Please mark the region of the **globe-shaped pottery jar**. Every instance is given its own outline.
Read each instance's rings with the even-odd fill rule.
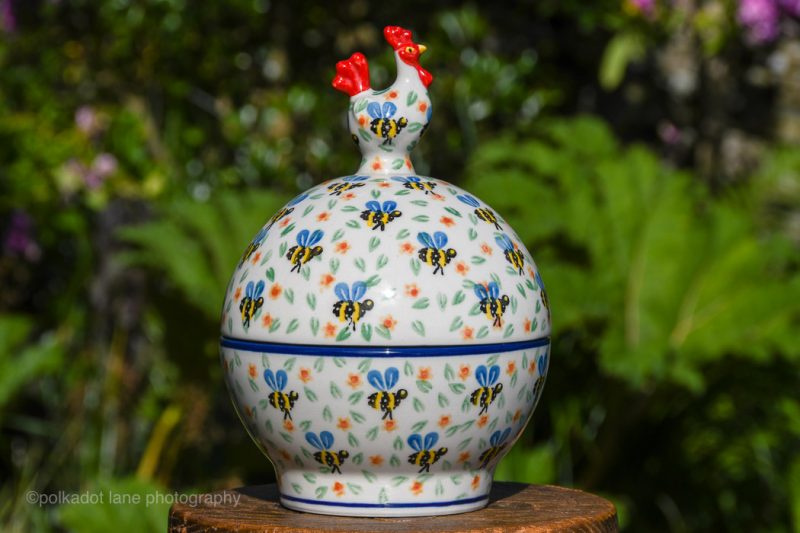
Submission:
[[[427,88],[433,79],[417,59],[426,48],[413,42],[410,31],[388,26],[383,33],[395,52],[398,74],[395,84],[381,92],[370,89],[367,62],[361,53],[339,63],[333,86],[350,95],[348,118],[350,133],[364,155],[360,169],[353,175],[332,179],[294,198],[262,227],[244,251],[227,289],[221,323],[221,360],[232,401],[249,434],[275,466],[282,504],[290,509],[336,515],[369,516],[406,516],[451,514],[479,509],[487,504],[495,466],[523,431],[540,397],[549,361],[550,314],[542,282],[532,257],[503,218],[480,199],[443,180],[416,175],[408,155],[428,126],[432,108]]]

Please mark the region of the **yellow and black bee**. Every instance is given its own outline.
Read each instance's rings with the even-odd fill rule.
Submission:
[[[547,352],[538,358],[537,363],[538,372],[539,376],[534,384],[533,391],[534,401],[534,407],[538,401],[538,399],[542,392],[545,381],[545,378],[547,370],[547,360],[548,356]]]
[[[379,391],[368,396],[368,404],[376,410],[380,409],[384,413],[382,419],[393,419],[393,412],[408,395],[406,389],[400,389],[395,392],[391,391],[397,383],[399,379],[399,370],[394,367],[389,367],[382,376],[378,370],[372,370],[368,373],[367,378],[370,384]]]
[[[423,192],[427,195],[429,193],[437,196],[434,190],[437,184],[431,181],[423,182],[419,177],[413,176],[407,177],[395,176],[391,179],[404,184],[404,187],[410,190],[414,190]]]
[[[500,296],[498,284],[493,281],[486,286],[479,284],[474,285],[474,291],[476,295],[480,300],[480,309],[488,319],[494,319],[493,327],[502,327],[502,318],[510,300],[507,295]]]
[[[540,275],[538,271],[535,274],[535,280],[540,290],[542,302],[545,308],[549,311],[549,300],[547,296],[543,282]]]
[[[254,238],[251,241],[248,245],[240,261],[240,266],[250,259],[250,258],[257,250],[261,245],[267,236],[269,225],[261,228]]]
[[[395,201],[385,201],[382,206],[376,201],[369,201],[365,204],[367,209],[361,213],[361,219],[365,220],[372,230],[379,229],[384,232],[386,224],[403,215],[400,211],[396,209],[397,205]]]
[[[497,235],[495,241],[504,251],[504,255],[506,259],[512,266],[514,268],[518,270],[519,275],[523,275],[524,271],[524,257],[521,251],[516,248],[510,238],[506,234]]]
[[[382,107],[376,102],[371,102],[367,107],[367,111],[372,119],[370,126],[371,131],[379,137],[383,139],[382,145],[391,145],[394,139],[408,124],[408,121],[404,116],[396,120],[392,118],[395,114],[397,110],[396,105],[390,102],[385,102]]]
[[[420,434],[412,434],[407,441],[409,445],[416,452],[409,456],[408,462],[417,465],[421,467],[418,473],[429,472],[432,465],[448,452],[447,447],[442,447],[437,450],[432,450],[437,442],[439,437],[436,432],[430,432],[424,438],[424,443]]]
[[[316,230],[312,233],[305,229],[298,233],[296,239],[297,245],[291,247],[287,252],[286,257],[293,266],[291,270],[292,272],[296,271],[300,273],[301,267],[317,256],[321,254],[324,249],[320,246],[313,246],[321,240],[324,234],[321,230]]]
[[[347,321],[349,326],[355,331],[357,323],[361,320],[366,313],[373,308],[374,302],[370,299],[360,301],[366,293],[367,287],[365,282],[360,281],[352,284],[352,291],[346,283],[339,283],[334,287],[334,291],[339,300],[333,305],[333,314],[342,322]]]
[[[477,199],[469,195],[463,194],[456,197],[463,203],[475,208],[474,213],[479,219],[494,225],[497,230],[501,230],[502,229],[494,212],[487,207],[480,207],[480,204]]]
[[[284,420],[288,419],[292,421],[291,411],[299,397],[298,393],[294,391],[284,392],[288,379],[285,370],[278,370],[275,374],[269,369],[264,370],[264,378],[267,384],[273,392],[269,394],[269,401],[272,406],[280,411],[284,414]]]
[[[445,233],[441,232],[435,232],[433,238],[426,232],[420,232],[417,237],[419,242],[424,246],[418,252],[419,259],[427,264],[435,267],[433,273],[435,274],[438,272],[444,275],[444,267],[458,254],[454,248],[445,249],[448,239]]]
[[[367,176],[348,176],[343,178],[343,182],[336,182],[328,186],[327,188],[330,192],[330,196],[340,196],[343,192],[365,186],[362,182],[367,180]]]
[[[252,281],[248,282],[245,289],[245,296],[241,301],[239,307],[241,314],[243,327],[248,328],[251,320],[259,309],[263,306],[264,300],[262,295],[265,285],[263,280],[256,284]]]
[[[475,372],[475,375],[480,387],[472,392],[470,398],[471,404],[482,407],[479,415],[484,414],[488,409],[489,405],[497,398],[498,394],[502,392],[503,387],[502,383],[497,383],[500,373],[500,369],[499,365],[492,365],[489,369],[484,365],[479,365]]]
[[[308,443],[319,451],[315,452],[313,455],[316,461],[326,466],[331,467],[331,473],[341,473],[340,467],[349,456],[348,450],[341,450],[337,452],[331,451],[334,441],[333,435],[327,431],[321,431],[318,437],[314,432],[307,432],[305,436]]]
[[[498,430],[491,435],[489,441],[491,446],[480,454],[479,461],[481,461],[481,468],[485,468],[489,462],[498,456],[507,445],[505,442],[508,438],[511,432],[511,428],[507,428],[502,433]]]
[[[309,196],[306,192],[294,198],[285,206],[274,215],[270,219],[265,227],[260,230],[248,245],[240,262],[240,265],[247,261],[255,252],[263,242],[273,225],[293,212],[295,206]]]

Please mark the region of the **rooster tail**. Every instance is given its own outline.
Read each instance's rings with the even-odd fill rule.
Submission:
[[[361,92],[370,88],[368,63],[365,57],[362,53],[354,53],[349,59],[340,61],[336,65],[336,74],[332,81],[332,84],[334,88],[347,94],[351,97]]]

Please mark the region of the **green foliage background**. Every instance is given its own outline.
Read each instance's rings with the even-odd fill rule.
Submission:
[[[430,50],[422,60],[433,75],[434,122],[415,156],[416,170],[463,185],[490,204],[516,228],[541,267],[554,311],[554,360],[540,407],[523,438],[499,466],[496,478],[573,486],[604,495],[617,503],[623,530],[800,531],[800,224],[799,90],[796,21],[787,19],[781,39],[765,47],[748,46],[736,24],[734,2],[658,3],[651,14],[634,2],[529,1],[462,5],[413,1],[398,3],[238,0],[189,3],[184,0],[0,1],[0,214],[0,528],[10,531],[104,531],[120,523],[135,531],[164,530],[168,505],[36,505],[26,501],[27,492],[185,493],[273,481],[272,469],[240,429],[223,386],[216,351],[218,314],[228,277],[251,235],[284,201],[311,185],[355,170],[358,161],[344,126],[345,97],[328,87],[335,62],[359,49],[369,57],[374,87],[392,83],[394,63],[379,31],[386,24],[407,25]]]

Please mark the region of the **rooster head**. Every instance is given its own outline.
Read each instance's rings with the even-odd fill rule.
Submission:
[[[388,26],[384,28],[384,35],[386,40],[392,47],[402,61],[416,69],[424,86],[428,88],[434,77],[419,64],[419,57],[427,48],[423,45],[412,42],[412,32],[398,26]]]

